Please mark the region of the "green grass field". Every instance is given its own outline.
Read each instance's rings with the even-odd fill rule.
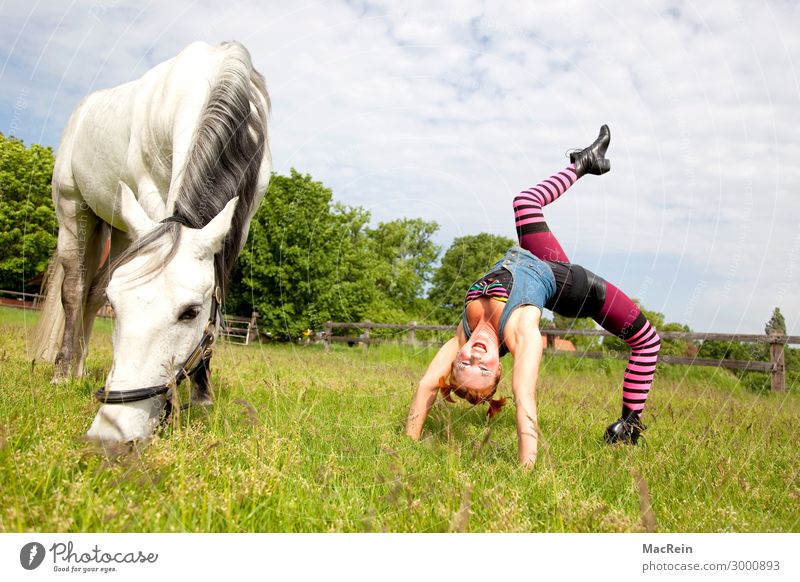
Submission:
[[[725,370],[661,365],[647,406],[645,447],[604,446],[601,432],[619,413],[623,361],[581,360],[565,356],[546,356],[541,373],[538,408],[543,435],[536,469],[526,472],[517,466],[513,404],[488,424],[483,409],[436,402],[420,444],[404,438],[402,428],[413,391],[434,350],[386,345],[369,349],[337,347],[328,355],[319,348],[284,345],[218,346],[214,356],[215,406],[185,410],[172,428],[146,445],[105,454],[82,439],[98,406],[91,395],[103,382],[111,361],[110,321],[98,320],[85,380],[50,385],[51,365],[31,362],[25,341],[37,314],[0,307],[0,531],[197,532],[315,531],[634,532],[651,530],[680,532],[800,532],[799,432],[800,396],[795,386],[787,395],[750,392]],[[510,379],[506,377],[499,392],[510,394]]]

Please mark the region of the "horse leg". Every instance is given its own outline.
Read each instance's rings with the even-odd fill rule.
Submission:
[[[211,371],[211,365],[210,367],[211,357],[191,376],[192,392],[191,400],[193,404],[208,405],[213,404],[213,389],[210,381]]]
[[[110,239],[111,227],[103,221],[98,221],[92,241],[87,245],[85,265],[86,271],[86,279],[91,280],[91,284],[87,286],[84,307],[80,342],[76,365],[76,376],[82,376],[87,355],[89,343],[96,314],[106,301],[104,290],[107,283],[106,271],[109,267],[113,250],[101,267],[106,242]]]
[[[97,267],[99,256],[90,249],[96,235],[98,219],[84,201],[78,197],[62,197],[57,204],[57,212],[60,226],[59,230],[57,250],[64,272],[64,276],[61,288],[61,299],[65,317],[63,337],[60,348],[55,360],[54,381],[61,381],[73,376],[80,376],[85,349],[83,342],[83,315],[90,281]],[[88,269],[92,269],[91,275],[87,275]]]

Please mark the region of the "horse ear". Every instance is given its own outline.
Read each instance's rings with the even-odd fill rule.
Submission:
[[[119,202],[119,213],[120,217],[127,227],[129,232],[135,240],[139,238],[156,227],[158,224],[149,217],[139,203],[131,189],[124,182],[120,181],[118,186],[117,195]]]
[[[206,226],[201,229],[201,239],[213,255],[221,250],[223,242],[230,229],[234,214],[239,198],[235,197],[229,201],[221,211]]]

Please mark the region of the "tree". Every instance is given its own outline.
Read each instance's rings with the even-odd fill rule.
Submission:
[[[767,323],[765,327],[765,333],[768,335],[786,335],[786,327],[785,320],[778,307],[775,307],[771,318]]]
[[[729,359],[747,361],[759,361],[766,362],[770,360],[769,347],[767,343],[745,343],[707,340],[702,343],[699,352],[700,357],[719,359]],[[770,389],[770,375],[759,372],[740,370],[732,371],[746,387],[754,391],[766,391]],[[790,387],[796,371],[800,370],[800,350],[794,350],[786,346],[784,350],[785,361]],[[785,321],[778,307],[773,310],[772,316],[765,326],[765,332],[769,335],[786,335]]]
[[[21,140],[11,137],[7,138],[0,132],[0,250],[0,289],[19,291],[38,291],[38,281],[47,268],[48,261],[56,245],[57,226],[51,192],[51,183],[54,160],[52,149],[34,144],[27,149]]]
[[[370,215],[365,210],[332,203],[332,192],[321,183],[292,169],[289,176],[273,175],[265,200],[252,221],[248,239],[233,277],[227,307],[229,311],[249,314],[253,308],[261,314],[260,328],[281,337],[293,337],[306,328],[319,329],[326,320],[356,321],[362,319],[367,309],[374,304],[378,292],[374,284],[375,258],[370,255],[366,242],[366,227]]]
[[[453,323],[459,318],[463,307],[464,296],[470,284],[483,275],[515,242],[506,237],[485,233],[470,235],[457,238],[443,256],[441,264],[432,278],[432,287],[429,294],[430,301],[437,307],[439,320],[446,323]]]
[[[376,227],[367,230],[367,248],[374,261],[373,279],[378,295],[376,302],[370,309],[370,320],[392,322],[400,313],[409,315],[420,311],[420,302],[433,273],[435,261],[440,250],[431,239],[439,227],[437,222],[403,218],[380,224]]]

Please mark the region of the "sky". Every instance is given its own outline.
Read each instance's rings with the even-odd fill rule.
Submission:
[[[62,2],[0,0],[0,133],[55,147],[73,109],[87,93],[135,79],[193,41],[239,40],[249,49],[255,66],[265,76],[272,101],[270,136],[275,170],[285,174],[293,167],[332,188],[335,200],[369,209],[375,222],[415,216],[441,224],[435,241],[446,249],[455,237],[486,232],[514,237],[512,201],[516,193],[567,166],[566,150],[589,145],[603,122],[611,126],[610,174],[584,177],[545,213],[570,258],[614,283],[649,308],[696,331],[761,333],[775,306],[780,306],[791,334],[800,334],[800,154],[800,34],[800,3],[787,1],[523,2],[498,1],[364,2],[191,1],[101,0]]]

